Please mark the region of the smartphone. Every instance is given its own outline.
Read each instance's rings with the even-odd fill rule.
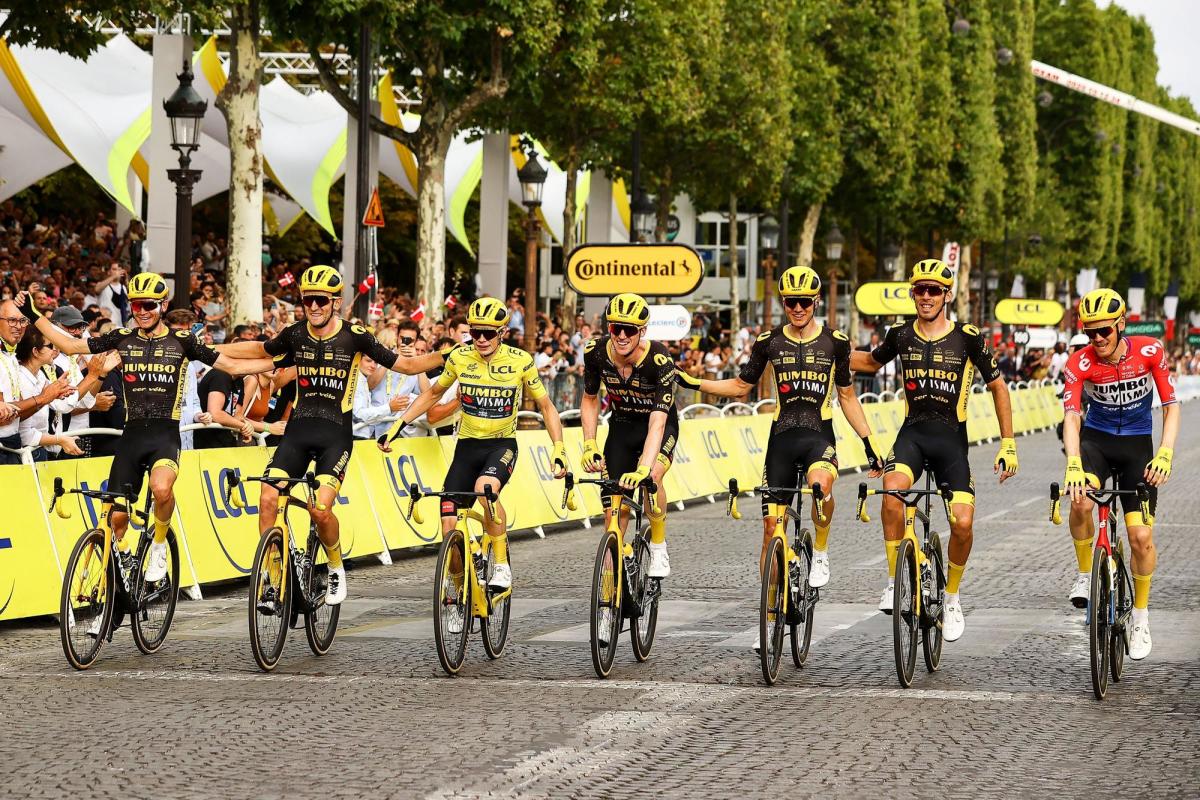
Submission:
[[[191,332],[194,336],[198,337],[202,335],[205,329],[205,323],[201,322],[195,322],[191,327]]]

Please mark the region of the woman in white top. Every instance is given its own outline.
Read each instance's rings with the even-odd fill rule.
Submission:
[[[43,406],[20,422],[19,430],[22,447],[34,447],[33,461],[42,461],[55,457],[61,450],[70,455],[82,455],[75,437],[63,433],[51,433],[50,428],[50,409],[61,415],[69,414],[76,406],[81,396],[95,393],[99,388],[107,371],[105,355],[97,355],[89,361],[87,377],[76,387],[77,393]],[[39,331],[31,327],[17,344],[15,355],[19,363],[18,378],[23,396],[35,396],[57,377],[53,372],[53,362],[58,353],[57,348],[47,343]]]

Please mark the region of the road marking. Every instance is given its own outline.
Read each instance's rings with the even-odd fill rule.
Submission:
[[[1042,498],[1041,496],[1033,496],[1017,503],[1010,507],[1001,509],[984,516],[977,521],[982,522],[988,522],[999,518],[1011,512],[1013,508],[1017,508],[1027,506],[1040,500],[1046,499],[1048,503],[1048,498]]]
[[[656,632],[666,633],[724,613],[743,606],[742,602],[724,602],[669,600],[660,601]],[[534,643],[559,642],[590,643],[590,621],[557,629],[522,641]]]
[[[814,629],[811,642],[814,644],[839,632],[853,627],[881,613],[876,606],[869,604],[854,604],[819,602],[815,608]],[[715,646],[739,649],[751,649],[759,631],[758,623],[751,628],[745,629],[716,643]]]

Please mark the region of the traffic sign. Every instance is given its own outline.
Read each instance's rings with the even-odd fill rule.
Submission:
[[[385,224],[378,188],[376,186],[372,191],[371,197],[363,216],[362,222],[363,226],[383,228]]]
[[[1013,341],[1019,345],[1026,345],[1030,340],[1030,333],[1026,330],[1023,329],[1014,331],[1013,336]]]

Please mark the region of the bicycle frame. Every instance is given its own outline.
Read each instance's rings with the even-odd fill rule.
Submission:
[[[577,506],[574,499],[574,486],[588,484],[597,486],[602,493],[607,492],[611,499],[616,499],[616,503],[610,503],[611,512],[606,527],[606,533],[616,534],[621,545],[622,569],[616,570],[617,584],[615,588],[616,596],[624,597],[626,573],[629,558],[634,554],[633,543],[625,540],[628,527],[622,533],[620,521],[621,514],[627,505],[633,516],[633,529],[638,536],[647,505],[654,512],[658,512],[656,501],[657,485],[648,477],[638,487],[644,498],[641,503],[628,496],[622,491],[618,481],[604,478],[586,479],[575,479],[571,473],[566,473],[563,507],[574,511]],[[635,604],[640,599],[629,597]]]

